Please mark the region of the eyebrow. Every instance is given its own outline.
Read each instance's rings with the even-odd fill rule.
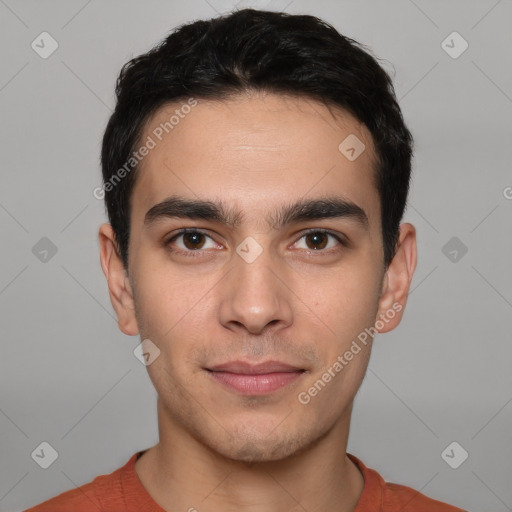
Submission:
[[[346,218],[354,221],[367,231],[369,227],[368,217],[364,210],[353,202],[336,196],[337,197],[325,197],[308,200],[300,200],[294,203],[281,207],[277,212],[266,217],[267,222],[276,230],[287,225],[303,221],[308,221],[332,218]],[[148,228],[160,221],[170,218],[178,218],[210,221],[223,224],[236,229],[244,219],[244,213],[236,210],[223,204],[210,201],[190,199],[177,196],[171,196],[150,208],[145,215],[144,226]]]

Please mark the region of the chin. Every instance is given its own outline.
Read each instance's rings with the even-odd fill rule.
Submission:
[[[279,461],[296,455],[303,451],[316,442],[318,439],[307,436],[303,433],[292,433],[290,431],[278,433],[274,432],[267,432],[263,433],[259,436],[254,434],[240,433],[235,434],[232,438],[227,437],[219,442],[209,445],[211,449],[228,459],[246,463],[270,462]]]
[[[295,454],[298,450],[294,443],[289,442],[273,444],[266,442],[249,441],[236,447],[232,445],[224,449],[217,450],[226,458],[237,461],[247,463],[269,462],[283,460]]]

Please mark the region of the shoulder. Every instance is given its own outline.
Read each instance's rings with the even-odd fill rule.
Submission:
[[[400,510],[402,512],[465,512],[464,510],[448,504],[430,498],[416,490],[406,486],[388,482],[386,482],[383,497],[383,512],[392,512]]]
[[[365,485],[360,499],[354,512],[366,512],[370,510],[381,512],[465,512],[464,510],[439,501],[432,499],[409,487],[385,481],[380,474],[364,465],[363,462],[353,455],[347,453],[347,455],[362,473],[365,481]]]
[[[124,501],[122,485],[122,476],[135,462],[137,455],[135,453],[124,466],[119,468],[112,473],[98,476],[92,481],[79,487],[64,492],[40,504],[25,510],[22,512],[78,512],[103,511],[114,512],[124,510]]]
[[[24,511],[25,512],[68,512],[72,510],[76,512],[80,512],[88,510],[103,510],[96,491],[98,480],[105,477],[101,476],[96,478],[91,482],[79,487],[62,493],[46,501]]]

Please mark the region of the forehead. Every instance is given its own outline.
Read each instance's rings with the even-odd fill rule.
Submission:
[[[371,135],[364,125],[347,113],[311,99],[274,94],[242,95],[221,101],[195,99],[166,105],[160,108],[146,124],[140,142],[153,147],[139,164],[135,186],[132,195],[132,225],[143,220],[144,214],[154,205],[173,195],[203,200],[217,200],[235,206],[249,222],[252,212],[255,218],[262,219],[263,209],[277,207],[292,200],[339,195],[354,202],[366,211],[371,223],[377,223],[380,211],[378,194],[375,185],[375,153]]]

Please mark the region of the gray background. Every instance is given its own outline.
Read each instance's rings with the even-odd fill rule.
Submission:
[[[253,1],[212,0],[123,2],[119,1],[0,1],[0,124],[1,158],[0,219],[2,254],[0,270],[0,306],[2,337],[0,430],[0,511],[21,510],[122,466],[134,452],[157,442],[156,399],[145,368],[132,354],[140,339],[123,335],[118,329],[99,262],[97,227],[106,220],[102,202],[93,197],[93,189],[101,184],[99,165],[100,138],[114,103],[113,84],[123,62],[150,48],[178,24],[244,6],[318,15],[335,25],[339,31],[368,45],[393,75],[404,115],[416,139],[415,174],[406,221],[414,223],[418,232],[419,260],[405,317],[398,329],[377,338],[366,378],[356,400],[348,449],[390,481],[406,484],[435,498],[474,511],[512,511],[512,351],[510,334],[512,301],[511,160],[512,66],[511,0],[453,1],[400,0],[392,1]],[[42,59],[30,46],[42,31],[48,31],[60,46],[48,59]],[[45,471],[30,456],[43,440],[53,445],[59,458]],[[457,441],[470,455],[458,469],[452,469],[440,455],[452,441]],[[455,30],[470,44],[458,58],[450,57],[440,44]],[[40,239],[47,236],[58,250],[43,257]],[[460,50],[460,40],[446,43]]]

